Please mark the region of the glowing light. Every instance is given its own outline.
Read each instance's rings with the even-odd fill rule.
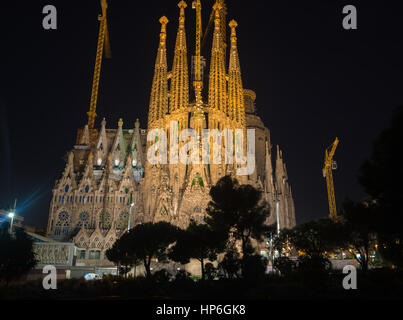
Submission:
[[[120,162],[120,160],[119,159],[115,159],[115,166],[118,166]]]
[[[99,158],[97,160],[97,165],[100,166],[102,164],[102,160],[103,159]]]
[[[11,211],[8,215],[8,217],[13,218],[14,218],[15,214],[12,212]]]
[[[132,165],[134,168],[137,164],[137,160],[135,159],[133,159],[132,164]]]

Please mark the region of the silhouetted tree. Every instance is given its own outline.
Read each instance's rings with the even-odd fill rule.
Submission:
[[[254,253],[251,249],[251,240],[254,239],[258,241],[262,241],[267,232],[268,227],[264,224],[270,213],[268,207],[261,199],[262,193],[251,185],[239,185],[238,181],[229,176],[225,176],[218,181],[216,185],[211,188],[210,195],[212,199],[209,203],[207,210],[208,216],[206,219],[207,224],[215,231],[223,235],[228,239],[232,237],[237,240],[241,240],[243,258]]]
[[[327,254],[340,248],[341,241],[344,230],[342,225],[334,222],[329,219],[320,219],[311,221],[298,225],[290,230],[282,230],[279,237],[275,239],[274,244],[275,248],[281,253],[287,252],[290,253],[290,249],[298,251],[299,257],[298,256],[297,270],[303,275],[311,278],[317,276],[317,280],[326,278],[330,269],[330,262],[327,257]]]
[[[403,266],[403,218],[401,200],[403,192],[403,174],[402,159],[400,154],[403,146],[403,106],[400,106],[395,112],[390,123],[389,127],[382,132],[373,143],[373,149],[370,158],[360,167],[358,178],[361,184],[376,203],[378,208],[377,239],[379,243],[379,250],[382,256],[387,260],[393,263],[401,269]]]
[[[127,238],[127,242],[130,248],[128,249],[129,255],[135,256],[143,262],[146,272],[147,277],[151,278],[151,271],[150,267],[152,259],[156,258],[160,261],[164,261],[166,258],[166,251],[169,245],[173,243],[177,240],[179,230],[180,229],[167,222],[160,222],[156,223],[149,223],[139,224],[128,232],[125,236]]]
[[[356,203],[350,200],[346,200],[343,205],[341,212],[343,230],[339,233],[340,239],[340,246],[353,251],[355,259],[360,263],[363,272],[367,272],[370,251],[373,247],[374,243],[376,226],[378,218],[376,205],[369,203]]]
[[[300,224],[290,230],[282,230],[279,237],[275,239],[275,247],[281,252],[284,247],[284,244],[287,243],[297,250],[309,257],[320,256],[325,256],[327,252],[337,249],[340,245],[340,232],[342,231],[342,227],[338,224],[329,219],[319,219]]]
[[[258,254],[253,254],[255,255],[247,255],[244,260],[243,258],[241,261],[242,274],[243,278],[244,278],[250,281],[254,281],[255,282],[263,279],[266,273],[267,259]]]
[[[232,245],[228,245],[226,249],[225,254],[221,262],[219,263],[218,268],[223,271],[226,277],[231,279],[235,277],[238,277],[238,273],[241,268],[241,261],[240,256],[238,251],[233,244]]]
[[[12,234],[9,233],[7,228],[0,228],[0,280],[4,281],[8,283],[12,280],[18,279],[25,274],[35,266],[37,262],[35,258],[35,254],[33,250],[33,240],[22,230],[18,229]]]
[[[296,262],[292,260],[289,257],[281,256],[275,259],[273,263],[273,267],[277,270],[280,271],[281,275],[286,276],[288,276],[294,272],[296,268]]]
[[[189,263],[191,258],[197,259],[201,264],[201,270],[202,280],[205,280],[205,271],[204,264],[205,260],[213,261],[217,259],[217,254],[224,251],[225,247],[225,242],[222,237],[215,232],[206,224],[197,224],[193,221],[185,231],[179,232],[176,244],[171,249],[168,256],[171,260],[185,264]]]
[[[113,262],[117,264],[119,269],[119,273],[127,276],[127,274],[130,270],[131,267],[135,267],[141,264],[141,260],[132,252],[131,247],[131,241],[129,233],[125,233],[122,237],[117,240],[112,247],[106,251],[106,256],[108,260]]]
[[[214,279],[217,275],[218,274],[218,270],[213,264],[209,262],[210,263],[206,263],[205,268],[205,274],[207,279],[210,280],[214,280]]]

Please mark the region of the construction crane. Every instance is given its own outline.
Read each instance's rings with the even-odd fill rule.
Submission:
[[[95,118],[97,116],[96,111],[97,102],[101,69],[104,48],[105,50],[105,58],[111,58],[111,50],[110,46],[108,29],[107,24],[107,9],[108,5],[106,0],[100,0],[101,4],[102,11],[102,15],[97,16],[100,22],[98,40],[96,56],[92,87],[90,103],[90,109],[87,113],[88,117],[88,128],[93,130],[94,126]]]
[[[226,14],[227,14],[225,1],[223,0],[217,0],[218,3],[222,6],[221,11],[222,16],[221,23],[221,29],[224,45],[224,49],[226,49],[226,27],[227,29],[226,22]],[[214,20],[215,13],[213,9],[210,15],[209,21],[205,30],[202,40],[201,48],[203,49],[206,43],[209,32],[210,31],[213,24]]]
[[[201,6],[201,0],[195,0],[192,4],[192,8],[196,10],[196,42],[195,46],[194,69],[194,75],[195,73],[193,84],[195,92],[195,96],[196,104],[202,103],[202,98],[201,93],[203,86],[203,82],[201,74],[201,45],[202,29]]]
[[[201,4],[201,0],[194,0],[192,4],[192,8],[196,10],[196,42],[195,46],[194,67],[194,75],[193,84],[195,95],[195,106],[191,122],[192,127],[198,132],[199,140],[202,136],[202,130],[205,126],[205,118],[203,110],[202,92],[203,88],[202,68],[201,45],[202,31]]]
[[[333,161],[333,157],[335,153],[337,147],[339,143],[339,140],[336,136],[336,138],[332,145],[327,148],[325,152],[325,157],[323,171],[323,175],[326,179],[329,207],[329,216],[333,221],[337,222],[337,214],[335,196],[333,177],[332,170],[334,170],[338,167],[335,161]]]

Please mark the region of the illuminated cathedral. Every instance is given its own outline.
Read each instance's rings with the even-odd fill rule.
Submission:
[[[52,192],[47,231],[48,236],[57,239],[72,239],[79,251],[76,262],[86,265],[106,266],[111,264],[105,257],[105,252],[128,228],[140,223],[166,221],[185,229],[191,220],[203,224],[206,206],[210,200],[209,190],[223,176],[232,174],[240,183],[250,184],[261,190],[264,199],[270,207],[271,212],[267,224],[277,224],[279,228],[292,228],[296,224],[294,204],[282,153],[278,146],[273,151],[269,130],[258,115],[255,107],[256,93],[243,87],[240,63],[237,46],[236,21],[227,22],[227,12],[224,0],[217,0],[212,11],[212,29],[213,35],[210,55],[207,60],[201,54],[201,0],[195,0],[192,7],[196,10],[195,51],[189,60],[185,24],[185,10],[187,6],[185,1],[179,1],[179,19],[172,67],[168,65],[166,44],[168,19],[164,16],[160,20],[161,28],[150,97],[147,128],[142,128],[139,120],[126,122],[124,127],[123,119],[111,128],[103,118],[99,128],[95,129],[88,125],[77,130],[76,144],[69,153],[64,171]],[[241,165],[224,163],[224,156],[221,163],[151,164],[147,157],[149,149],[154,147],[147,135],[152,129],[160,129],[166,132],[168,139],[177,138],[170,130],[171,122],[177,123],[177,131],[191,128],[198,132],[204,129],[217,130],[255,129],[255,170],[250,175],[237,175],[236,170]],[[227,27],[230,31],[227,40]]]

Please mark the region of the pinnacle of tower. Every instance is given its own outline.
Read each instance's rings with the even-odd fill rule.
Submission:
[[[232,119],[241,124],[245,127],[245,117],[244,96],[241,73],[238,51],[237,46],[236,28],[238,25],[236,21],[232,20],[229,24],[231,31],[231,43],[230,56],[228,76],[228,93],[229,97],[228,102],[228,113]]]
[[[217,2],[219,2],[221,6],[220,12],[221,14],[221,29],[223,42],[224,52],[224,56],[226,56],[226,50],[227,46],[226,39],[226,28],[227,28],[226,24],[226,20],[227,10],[225,0],[217,0]]]
[[[281,159],[281,157],[279,145],[277,145],[277,154],[276,161],[282,160]]]
[[[164,117],[168,110],[168,69],[167,65],[166,42],[166,27],[168,20],[164,15],[159,21],[161,24],[160,40],[159,45],[155,66],[150,100],[148,126],[152,127],[154,122]]]
[[[189,102],[189,77],[188,72],[187,49],[186,41],[185,22],[185,9],[187,6],[186,2],[180,1],[178,5],[180,9],[179,24],[176,41],[174,58],[173,63],[171,83],[171,91],[169,105],[169,111],[171,112],[182,108],[186,108]]]
[[[123,120],[119,118],[118,125],[118,129],[113,143],[112,150],[113,154],[114,164],[115,167],[120,166],[122,166],[125,158],[126,158],[126,142],[123,133],[123,127],[122,129],[123,124]]]
[[[166,25],[167,25],[169,21],[167,17],[166,16],[162,16],[159,20],[159,21],[161,24],[160,41],[160,45],[166,45]]]
[[[138,118],[135,123],[135,127],[134,132],[131,143],[129,152],[132,156],[131,158],[133,167],[140,166],[141,166],[141,156],[140,158],[141,150],[140,129],[140,123]]]
[[[213,42],[211,54],[210,68],[209,81],[209,94],[208,101],[211,108],[217,109],[227,113],[226,106],[227,102],[226,85],[225,50],[223,43],[223,38],[221,30],[221,22],[220,11],[222,8],[222,6],[218,0],[213,7],[215,13],[214,24],[215,25],[213,37]]]
[[[269,146],[269,142],[267,140],[266,142],[265,149],[266,149],[265,165],[266,173],[268,177],[272,177],[273,170],[272,167],[272,162],[270,150]]]
[[[98,139],[96,147],[97,151],[96,152],[96,161],[98,166],[100,166],[103,164],[106,153],[108,149],[108,143],[106,135],[106,121],[104,117],[101,124],[101,129],[98,136]]]
[[[89,129],[88,124],[86,124],[82,133],[79,143],[81,145],[88,145],[90,144]]]
[[[73,164],[74,154],[73,152],[70,152],[68,156],[68,164],[72,164],[71,165]]]

